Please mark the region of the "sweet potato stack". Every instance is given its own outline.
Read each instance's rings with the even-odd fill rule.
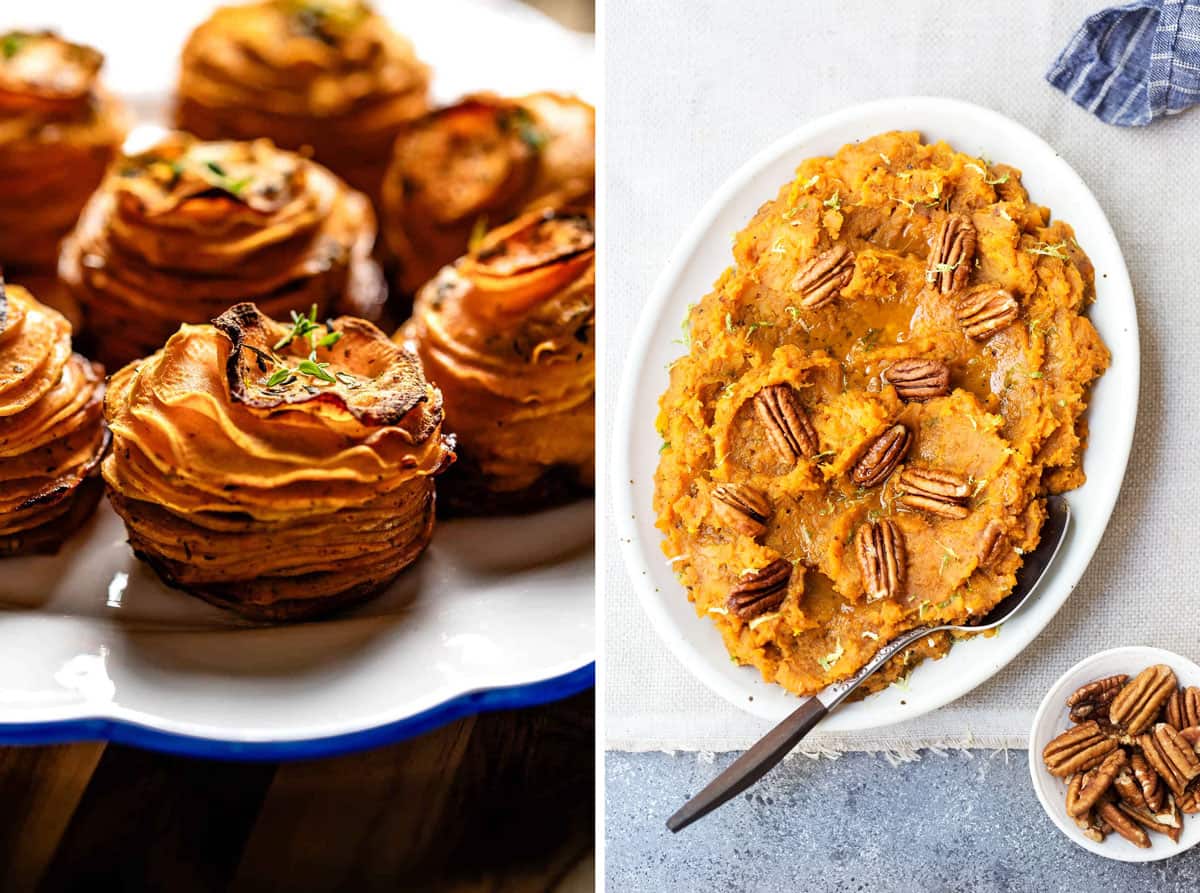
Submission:
[[[381,273],[370,256],[375,236],[374,217],[366,197],[350,189],[326,169],[294,153],[278,149],[270,141],[205,143],[175,132],[142,153],[121,158],[87,206],[74,233],[64,242],[59,273],[82,305],[95,354],[112,368],[155,351],[181,324],[207,322],[240,300],[254,301],[269,317],[282,318],[316,304],[321,319],[333,309],[370,317],[381,308],[385,291]]]
[[[91,48],[66,41],[49,32],[36,33],[15,31],[0,36],[0,259],[10,280],[36,283],[36,290],[43,300],[59,306],[54,277],[60,240],[70,231],[86,201],[101,180],[108,164],[116,155],[125,132],[126,118],[118,103],[101,89],[97,80],[104,56]]]
[[[321,325],[314,311],[286,325],[267,319],[253,304],[237,304],[209,325],[184,325],[159,352],[114,374],[104,406],[115,447],[102,469],[111,502],[126,523],[132,548],[169,584],[255,619],[292,620],[315,616],[361,600],[381,590],[427,546],[434,524],[434,477],[453,460],[453,440],[442,436],[442,396],[423,376],[418,361],[368,322],[346,316]]]
[[[313,148],[316,158],[354,186],[375,198],[396,134],[403,123],[427,111],[429,70],[416,56],[409,41],[392,30],[388,23],[361,0],[269,0],[219,9],[193,32],[184,48],[181,62],[176,125],[206,139],[248,139],[266,136],[287,149]]]
[[[101,491],[97,470],[108,443],[101,412],[104,389],[104,370],[71,350],[71,326],[60,313],[38,302],[26,289],[0,281],[0,557],[55,551],[93,509]]]
[[[466,252],[472,237],[510,221],[523,212],[587,200],[594,188],[595,115],[592,106],[575,98],[551,93],[540,93],[516,99],[487,95],[473,96],[407,124],[400,132],[384,183],[381,227],[398,265],[396,287],[400,293],[412,295],[441,269]]]
[[[534,211],[486,235],[470,253],[443,271],[419,293],[413,318],[395,337],[414,343],[427,373],[444,392],[448,427],[459,437],[461,462],[440,485],[445,503],[455,512],[472,514],[531,510],[590,491],[594,473],[594,376],[595,248],[591,210],[581,209]]]

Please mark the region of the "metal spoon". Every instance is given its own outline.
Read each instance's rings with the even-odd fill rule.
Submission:
[[[829,686],[804,702],[789,716],[736,760],[707,786],[667,820],[666,825],[673,832],[677,832],[717,808],[755,783],[780,761],[830,712],[843,702],[854,690],[898,652],[923,637],[939,631],[978,632],[995,628],[1012,617],[1032,595],[1065,540],[1070,518],[1070,506],[1060,497],[1048,497],[1047,516],[1037,548],[1026,554],[1013,591],[1000,602],[976,625],[947,625],[919,628],[902,635],[885,646],[853,677]]]

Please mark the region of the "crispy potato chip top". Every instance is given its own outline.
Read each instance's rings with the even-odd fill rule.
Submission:
[[[231,308],[211,325],[185,325],[154,355],[126,366],[112,377],[104,410],[114,437],[114,457],[104,465],[105,480],[125,497],[158,504],[180,513],[203,511],[247,512],[260,519],[361,505],[419,476],[435,475],[452,461],[453,440],[441,437],[441,392],[424,380],[419,361],[370,324],[348,317],[317,324],[314,313],[286,325],[269,320],[248,303]]]

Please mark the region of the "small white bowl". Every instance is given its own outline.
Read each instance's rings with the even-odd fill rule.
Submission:
[[[1152,846],[1146,850],[1137,847],[1113,832],[1101,843],[1088,839],[1067,813],[1065,805],[1066,781],[1050,775],[1040,755],[1047,743],[1071,726],[1065,701],[1076,689],[1093,680],[1120,673],[1132,676],[1155,664],[1164,664],[1172,668],[1182,686],[1200,685],[1200,666],[1186,658],[1168,651],[1152,647],[1128,646],[1100,652],[1076,664],[1054,683],[1039,706],[1031,729],[1029,741],[1029,764],[1034,789],[1045,811],[1063,833],[1080,846],[1103,857],[1128,862],[1150,862],[1178,855],[1200,843],[1200,815],[1183,815],[1183,832],[1178,844],[1161,834],[1149,832]]]

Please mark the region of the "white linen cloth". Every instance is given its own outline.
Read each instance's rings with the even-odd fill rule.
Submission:
[[[1200,660],[1200,610],[1196,566],[1200,481],[1196,459],[1200,413],[1200,249],[1200,113],[1190,112],[1136,129],[1105,125],[1045,83],[1044,71],[1085,16],[1103,5],[1097,0],[882,2],[697,0],[689,4],[608,0],[605,58],[606,150],[605,264],[606,410],[613,412],[629,334],[671,249],[713,192],[750,156],[808,119],[860,101],[899,95],[945,95],[997,109],[1040,134],[1079,171],[1109,216],[1129,266],[1141,322],[1142,378],[1138,426],[1125,484],[1101,547],[1073,595],[1049,627],[1005,670],[960,700],[917,720],[869,732],[809,736],[803,750],[887,750],[904,755],[926,746],[1024,747],[1035,708],[1052,681],[1076,661],[1103,648],[1132,644],[1159,646]],[[706,691],[660,644],[633,595],[609,519],[606,534],[606,639],[603,666],[608,749],[740,751],[770,728]]]

